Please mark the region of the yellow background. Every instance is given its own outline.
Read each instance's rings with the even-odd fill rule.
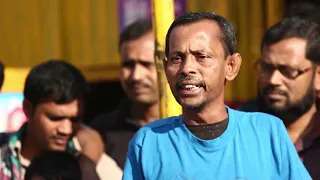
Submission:
[[[110,80],[116,80],[119,68],[118,39],[119,34],[117,4],[117,0],[0,0],[0,58],[6,66],[6,77],[3,91],[8,92],[21,92],[26,74],[32,66],[48,59],[61,58],[66,59],[81,69],[84,73],[89,81]],[[243,63],[240,75],[237,79],[228,86],[226,96],[228,100],[245,100],[255,96],[256,90],[254,61],[259,57],[259,51],[260,41],[265,29],[276,22],[281,18],[283,9],[283,0],[187,0],[187,11],[214,11],[224,16],[234,24],[238,33],[239,45],[239,50],[243,57]]]

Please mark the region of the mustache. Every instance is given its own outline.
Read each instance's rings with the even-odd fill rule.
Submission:
[[[182,87],[182,86],[186,84],[190,84],[202,87],[205,87],[205,82],[201,79],[195,76],[189,75],[180,75],[177,80],[176,84],[176,88]]]
[[[144,87],[149,87],[151,86],[147,83],[142,81],[128,81],[128,85],[131,87],[137,87],[135,86]]]
[[[282,95],[287,96],[287,92],[280,89],[276,87],[272,86],[268,86],[262,89],[262,95],[265,95],[270,93],[274,93]]]

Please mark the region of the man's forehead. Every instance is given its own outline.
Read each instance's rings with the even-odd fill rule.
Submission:
[[[143,43],[149,45],[147,46],[154,45],[155,37],[154,38],[154,33],[151,31],[148,32],[142,35],[137,38],[125,41],[121,44],[120,50],[122,51],[130,48],[136,47],[137,44],[141,45]]]
[[[305,57],[306,47],[306,40],[299,38],[288,38],[275,43],[268,46],[263,47],[262,54],[262,59],[265,61],[276,64],[286,65],[291,65],[296,66],[300,64],[313,64]]]
[[[192,34],[195,32],[201,31],[205,33],[210,33],[214,34],[218,37],[221,37],[221,30],[217,23],[213,20],[209,20],[205,19],[203,20],[202,20],[185,24],[179,25],[173,28],[170,34],[169,40],[173,39],[172,38],[172,36],[179,37],[179,35],[188,34]]]
[[[127,63],[133,64],[148,63],[153,63],[155,62],[153,58],[132,58],[126,57],[128,58],[121,58],[121,60],[122,64]]]
[[[43,101],[37,104],[35,108],[47,109],[45,110],[50,111],[52,111],[53,112],[63,110],[71,110],[71,108],[76,109],[80,108],[81,104],[82,104],[82,100],[80,99],[74,99],[76,100],[72,100],[69,102],[61,103],[53,101],[47,100],[48,101]]]
[[[149,36],[148,34],[148,36],[138,39],[131,41],[126,42],[122,44],[120,53],[121,55],[121,59],[122,61],[126,61],[130,60],[139,59],[147,61],[153,61],[154,51],[155,47],[154,43],[154,39],[153,36]]]
[[[188,48],[191,50],[196,51],[203,50],[208,47],[208,43],[209,44],[215,43],[211,41],[216,41],[220,43],[221,43],[221,34],[220,29],[216,22],[208,20],[202,20],[197,22],[183,25],[177,27],[173,29],[170,35],[169,44],[170,51],[175,51],[177,47],[178,48],[182,48],[180,47],[187,44],[183,43],[180,42],[189,42]]]
[[[187,48],[192,51],[195,51],[207,48],[209,46],[207,45],[211,43],[211,37],[206,34],[202,32],[198,32],[200,33],[193,34],[195,35],[187,39],[182,37],[180,38],[174,38],[176,39],[170,42],[171,51],[177,49],[183,48],[185,46],[189,46],[185,48]],[[182,42],[184,43],[181,43]]]

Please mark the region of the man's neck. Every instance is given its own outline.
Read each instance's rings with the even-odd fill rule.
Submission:
[[[214,105],[209,106],[209,105],[205,107],[200,110],[195,110],[184,108],[183,109],[183,117],[186,124],[191,125],[211,124],[219,122],[225,120],[228,116],[227,110],[224,103],[222,102],[221,104],[221,102],[217,105],[212,106]]]
[[[142,126],[159,118],[159,104],[157,103],[146,105],[147,104],[136,103],[132,103],[130,110],[130,117],[140,125]]]
[[[311,132],[312,127],[314,118],[317,110],[315,105],[312,105],[310,109],[305,113],[301,116],[297,118],[289,123],[284,119],[284,122],[288,131],[289,135],[294,143],[295,143],[300,139],[304,138],[305,136]]]
[[[40,152],[36,147],[34,143],[34,141],[28,134],[28,132],[27,131],[24,138],[23,136],[21,143],[22,145],[20,155],[22,155],[24,159],[31,161],[33,157],[40,153]]]

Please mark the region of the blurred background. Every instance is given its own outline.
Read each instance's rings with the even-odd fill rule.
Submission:
[[[152,4],[150,0],[0,0],[0,59],[6,67],[4,85],[2,89],[2,93],[21,93],[23,88],[25,76],[33,65],[49,59],[65,59],[78,67],[85,75],[91,86],[87,117],[91,117],[98,113],[110,111],[117,105],[119,100],[124,94],[118,80],[119,63],[118,42],[119,33],[123,27],[138,18],[144,17],[151,18],[152,14]],[[230,102],[236,104],[255,97],[256,93],[256,76],[254,63],[260,54],[260,43],[262,36],[266,29],[288,14],[300,3],[307,1],[295,0],[175,0],[175,14],[179,15],[189,11],[213,11],[224,16],[232,22],[236,28],[239,42],[238,49],[243,58],[243,62],[240,74],[235,81],[227,86],[226,99]],[[316,4],[316,1],[309,1]]]

